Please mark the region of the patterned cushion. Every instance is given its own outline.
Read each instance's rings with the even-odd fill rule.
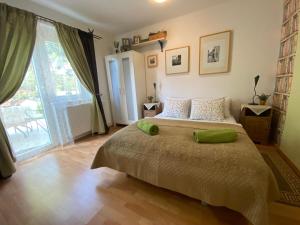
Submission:
[[[231,98],[227,97],[225,97],[224,108],[224,114],[225,118],[227,118],[231,116],[231,109],[230,111],[231,105]]]
[[[167,99],[165,103],[163,113],[162,113],[164,117],[168,117],[177,118],[187,119],[188,117],[190,104],[190,100],[188,99],[171,98],[167,98]]]
[[[224,116],[224,108],[225,100],[226,99],[223,98],[219,99],[193,99],[192,102],[190,119],[197,120],[198,120],[221,121],[225,119]]]

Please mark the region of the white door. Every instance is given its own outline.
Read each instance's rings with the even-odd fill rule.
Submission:
[[[124,111],[126,114],[127,120],[127,124],[130,124],[138,120],[138,112],[137,105],[136,90],[134,73],[133,60],[132,55],[129,53],[123,53],[120,58],[121,70],[122,70],[121,74],[122,78],[121,80],[123,83],[123,88],[122,92],[124,101],[125,103],[125,107]]]

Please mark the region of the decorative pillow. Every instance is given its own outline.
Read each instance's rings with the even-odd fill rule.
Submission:
[[[225,119],[224,116],[224,108],[225,100],[226,99],[223,98],[219,99],[193,99],[192,102],[190,119],[197,120],[198,120],[221,121]]]
[[[231,116],[230,107],[231,109],[231,98],[227,97],[225,97],[224,108],[224,117],[227,118]]]
[[[166,103],[165,101],[164,109],[162,115],[165,117],[179,118],[183,119],[187,119],[188,117],[190,105],[190,101],[189,99],[171,98],[167,98]]]

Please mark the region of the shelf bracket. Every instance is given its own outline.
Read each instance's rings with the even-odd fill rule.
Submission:
[[[161,49],[161,52],[163,52],[163,48],[164,42],[161,40],[158,41]]]

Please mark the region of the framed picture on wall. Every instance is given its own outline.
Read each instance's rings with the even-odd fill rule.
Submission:
[[[165,64],[166,74],[171,75],[169,74],[173,74],[188,73],[189,72],[190,48],[189,46],[184,46],[186,47],[182,47],[171,49],[169,49],[165,51]]]
[[[199,75],[208,74],[225,73],[230,71],[231,45],[231,39],[232,31],[226,31],[212,34],[200,37],[200,47],[199,52],[200,50]]]
[[[147,56],[147,67],[149,68],[153,68],[158,66],[158,56],[156,55],[151,55]]]

